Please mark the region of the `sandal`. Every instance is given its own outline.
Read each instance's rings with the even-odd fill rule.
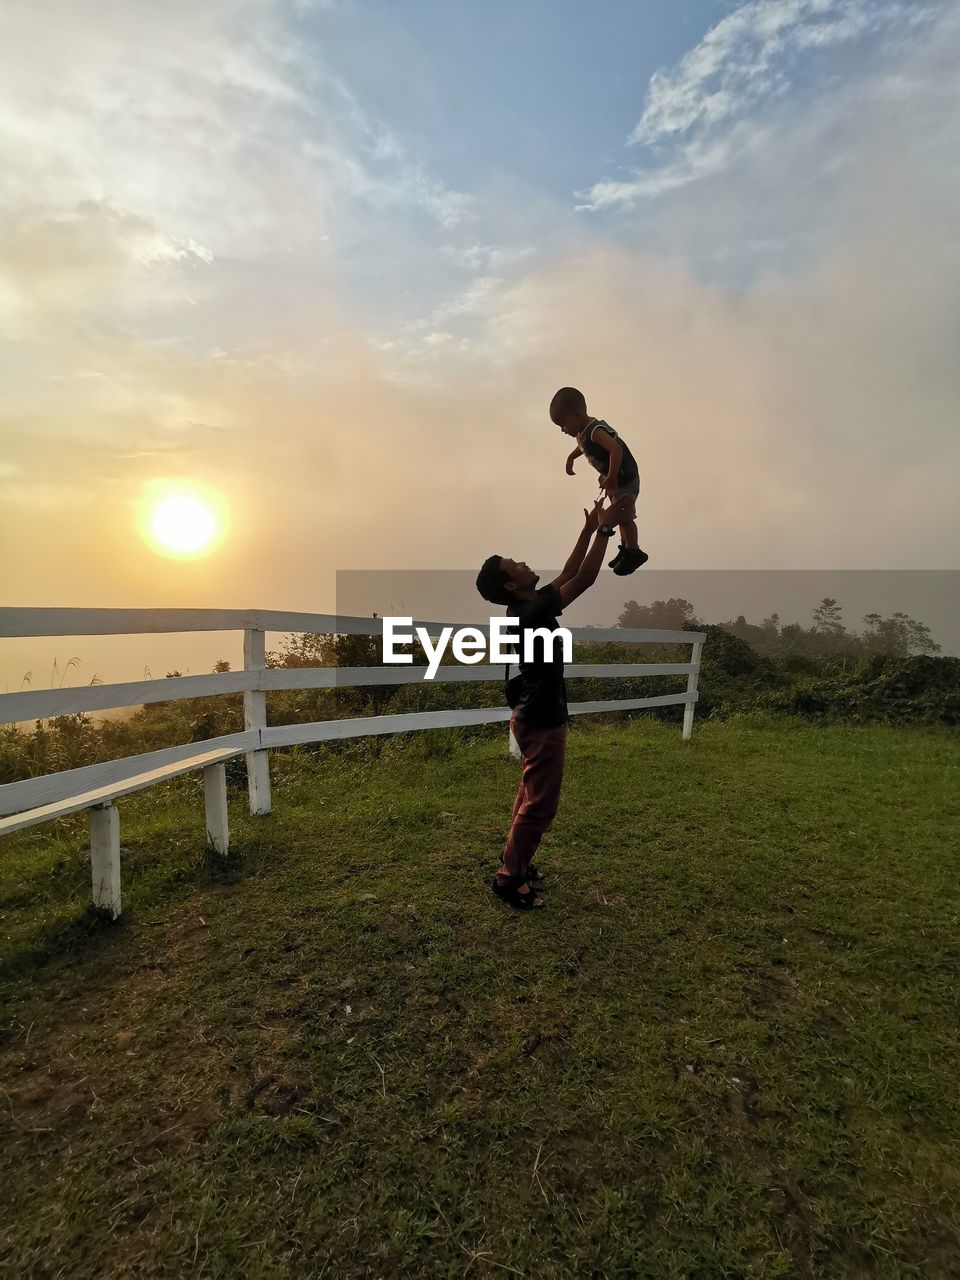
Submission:
[[[528,867],[527,874],[527,880],[530,882],[535,881],[542,882],[543,878],[543,874],[536,866],[531,863]]]
[[[527,910],[542,908],[546,905],[542,902],[536,903],[536,894],[530,889],[526,895],[519,892],[518,886],[526,882],[524,877],[511,876],[500,879],[495,875],[491,883],[493,891],[497,896],[516,909]]]

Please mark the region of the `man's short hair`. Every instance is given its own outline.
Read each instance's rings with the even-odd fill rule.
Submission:
[[[564,387],[557,391],[551,401],[549,411],[551,419],[555,422],[557,418],[563,418],[572,413],[586,413],[586,403],[584,395],[578,389],[571,387]]]
[[[478,574],[476,581],[477,590],[486,601],[502,605],[509,605],[512,601],[512,594],[506,590],[505,584],[510,580],[509,575],[502,569],[502,555],[491,555],[484,562]]]

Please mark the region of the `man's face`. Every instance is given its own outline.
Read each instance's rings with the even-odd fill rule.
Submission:
[[[525,562],[513,560],[502,556],[501,561],[501,568],[509,577],[515,588],[522,591],[532,590],[539,580],[539,575],[533,572]]]

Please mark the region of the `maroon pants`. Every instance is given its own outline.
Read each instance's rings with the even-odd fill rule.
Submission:
[[[522,775],[514,805],[511,826],[503,851],[503,863],[510,875],[525,875],[536,850],[558,809],[563,775],[567,734],[567,724],[551,728],[539,728],[526,725],[515,713],[511,719],[511,726],[523,757]]]

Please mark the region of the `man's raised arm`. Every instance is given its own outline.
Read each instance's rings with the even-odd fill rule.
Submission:
[[[603,499],[599,499],[590,515],[591,524],[598,529],[592,543],[577,572],[567,581],[558,580],[560,598],[564,608],[589,588],[596,581],[608,546],[608,539],[614,531],[613,527],[622,515],[627,499],[623,499],[604,510],[599,509]],[[580,537],[589,537],[589,527]]]
[[[574,578],[580,570],[587,552],[591,535],[598,526],[600,512],[603,500],[602,495],[594,505],[593,510],[584,509],[584,525],[576,544],[561,572],[549,585],[559,588]]]

